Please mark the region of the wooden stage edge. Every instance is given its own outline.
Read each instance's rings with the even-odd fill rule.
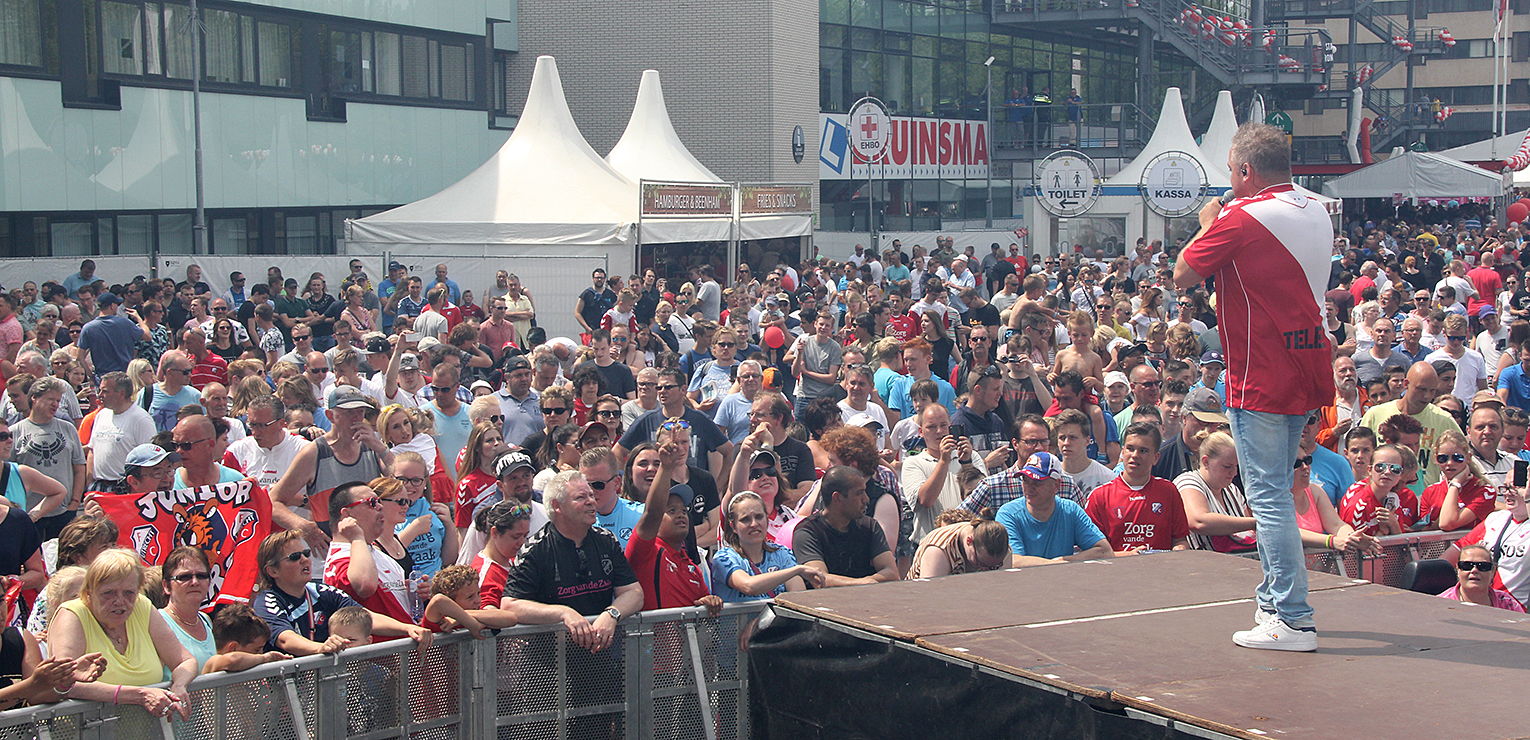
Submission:
[[[1310,597],[1320,630],[1317,653],[1248,650],[1233,645],[1230,633],[1253,626],[1253,591],[1262,576],[1257,562],[1233,556],[1190,551],[859,587],[792,593],[777,597],[776,618],[807,619],[869,641],[899,644],[954,665],[982,668],[1050,689],[1073,700],[1117,709],[1129,717],[1197,736],[1418,740],[1522,738],[1530,734],[1530,619],[1526,615],[1467,604],[1320,573],[1310,573]]]

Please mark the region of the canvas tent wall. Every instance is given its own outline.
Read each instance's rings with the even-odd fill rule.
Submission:
[[[1342,198],[1389,198],[1399,194],[1407,198],[1474,197],[1497,197],[1503,194],[1504,186],[1502,178],[1496,174],[1437,153],[1406,152],[1326,182],[1322,188],[1325,195]]]

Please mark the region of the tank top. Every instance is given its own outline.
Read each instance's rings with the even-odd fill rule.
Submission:
[[[971,523],[961,522],[938,528],[930,532],[920,543],[913,560],[913,566],[909,575],[910,579],[920,578],[919,564],[925,551],[932,547],[944,551],[951,564],[950,575],[966,574],[967,565],[966,554],[962,542]]]
[[[79,599],[68,601],[60,607],[74,613],[83,626],[87,652],[98,652],[106,657],[107,667],[97,681],[107,685],[148,686],[162,681],[164,669],[150,635],[150,621],[154,607],[145,596],[139,595],[127,622],[128,646],[126,653],[118,652],[97,621],[90,609]]]
[[[0,471],[0,481],[5,482],[0,488],[5,498],[26,510],[26,501],[27,497],[19,466],[15,463],[4,463],[4,467]]]
[[[205,638],[200,640],[190,635],[166,609],[160,611],[182,645],[186,647],[191,656],[196,658],[199,672],[209,659],[217,654],[217,647],[210,621],[206,614],[198,612],[198,617],[204,630]],[[169,680],[168,674],[165,680]]]
[[[340,462],[325,436],[315,440],[316,454],[314,478],[308,486],[309,508],[316,523],[328,523],[328,501],[330,492],[339,485],[354,481],[369,481],[381,475],[381,467],[375,452],[363,445],[355,462],[349,465]]]
[[[1298,513],[1296,519],[1300,529],[1318,533],[1325,533],[1325,528],[1312,493],[1312,489],[1309,485],[1305,491],[1308,503],[1307,511]]]

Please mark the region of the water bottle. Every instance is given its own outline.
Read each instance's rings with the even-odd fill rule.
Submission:
[[[423,615],[425,607],[425,600],[418,596],[418,590],[423,583],[428,582],[430,575],[418,570],[412,570],[408,576],[407,587],[410,604],[410,611],[415,623],[419,623]]]

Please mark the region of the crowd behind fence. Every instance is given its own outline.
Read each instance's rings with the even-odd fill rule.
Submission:
[[[435,740],[626,738],[680,738],[700,740],[744,740],[749,737],[747,666],[740,636],[767,602],[730,603],[717,618],[696,607],[639,613],[624,620],[610,649],[592,654],[572,643],[562,625],[519,626],[478,641],[462,632],[439,636],[428,650],[398,640],[269,664],[243,672],[211,674],[192,681],[190,719],[167,720],[151,716],[138,707],[73,701],[0,712],[0,740],[318,740],[404,738]]]
[[[624,621],[610,649],[594,655],[571,643],[562,625],[519,626],[478,641],[463,633],[440,636],[429,649],[419,650],[409,641],[394,641],[270,664],[244,672],[202,676],[191,683],[191,717],[187,720],[154,718],[138,707],[75,701],[0,712],[0,740],[317,740],[403,738],[439,740],[606,738],[683,738],[689,740],[746,740],[750,738],[747,659],[742,638],[746,627],[764,607],[764,601],[729,604],[717,618],[696,607],[639,613]],[[1381,555],[1308,550],[1308,569],[1397,587],[1409,561],[1440,557],[1464,532],[1420,532],[1381,537]]]

